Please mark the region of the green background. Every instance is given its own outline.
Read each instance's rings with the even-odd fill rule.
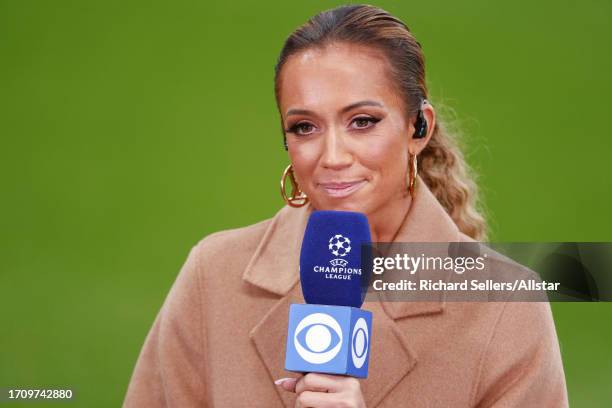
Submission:
[[[1,271],[0,278],[0,386],[67,386],[77,392],[76,406],[101,407],[120,406],[143,339],[191,246],[210,232],[251,224],[273,215],[283,205],[278,190],[280,174],[288,161],[282,142],[273,93],[273,66],[286,35],[313,14],[338,2],[130,1],[0,1],[0,240]],[[460,2],[452,1],[383,1],[375,3],[405,20],[425,49],[430,95],[435,106],[451,108],[463,133],[468,161],[478,172],[492,228],[492,241],[611,241],[609,209],[612,201],[608,99],[612,91],[610,76],[611,2],[602,1],[564,1]],[[612,304],[553,304],[572,406],[581,407],[611,406]]]

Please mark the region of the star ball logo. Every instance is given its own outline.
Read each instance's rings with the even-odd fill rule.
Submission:
[[[339,257],[343,257],[347,255],[351,250],[351,243],[350,239],[340,234],[336,234],[329,239],[329,243],[328,248],[334,256]],[[337,258],[330,261],[333,266],[345,266],[349,263],[346,260]]]

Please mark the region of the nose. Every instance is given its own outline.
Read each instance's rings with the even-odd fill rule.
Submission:
[[[331,128],[324,137],[324,142],[323,151],[321,159],[321,163],[324,168],[333,169],[340,169],[348,167],[352,164],[353,156],[349,150],[344,136],[341,132]]]

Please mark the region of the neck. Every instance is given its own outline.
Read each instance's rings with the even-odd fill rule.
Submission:
[[[406,217],[412,203],[411,195],[407,194],[399,198],[391,201],[371,214],[367,214],[370,225],[372,242],[393,242],[396,237],[398,232]]]

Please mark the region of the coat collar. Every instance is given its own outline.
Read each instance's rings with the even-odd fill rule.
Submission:
[[[289,304],[304,302],[299,281],[299,259],[301,243],[309,216],[313,210],[310,204],[300,208],[283,207],[272,219],[260,243],[242,275],[244,281],[281,297],[250,331],[250,337],[259,356],[268,371],[271,381],[288,375],[284,368],[284,347],[286,343]],[[377,339],[371,343],[371,354],[368,379],[362,382],[362,391],[368,407],[376,407],[385,397],[417,364],[417,356],[410,346],[410,333],[403,333],[396,320],[400,318],[443,312],[444,298],[431,302],[386,302],[381,297],[380,301],[365,302],[363,308],[373,313],[372,334]],[[460,240],[458,229],[423,181],[419,178],[414,201],[397,234],[395,242],[452,242]],[[277,388],[278,396],[286,407],[294,406],[295,394],[282,391]]]
[[[300,208],[284,207],[273,217],[259,245],[243,273],[243,280],[258,287],[284,297],[299,282],[299,260],[301,243],[308,220],[313,208],[308,204]],[[417,176],[417,184],[416,195],[412,204],[398,231],[395,242],[460,242],[459,230],[450,217],[421,178]],[[441,311],[443,304],[442,298],[437,302],[426,303],[412,302],[403,303],[397,302],[385,304],[385,311],[395,319],[409,316]]]

